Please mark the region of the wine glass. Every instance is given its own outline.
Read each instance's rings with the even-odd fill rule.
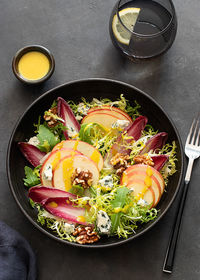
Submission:
[[[127,1],[123,0],[119,0],[112,11],[110,19],[110,34],[112,41],[116,48],[131,59],[143,59],[155,57],[167,51],[171,46],[175,38],[177,30],[177,20],[174,6],[171,0],[131,0]]]

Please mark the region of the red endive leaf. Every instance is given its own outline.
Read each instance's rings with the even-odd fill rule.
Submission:
[[[126,128],[125,128],[123,132],[125,132],[126,131],[128,136],[132,136],[135,141],[137,141],[141,136],[142,132],[144,129],[148,121],[147,117],[143,116],[139,116],[139,117],[135,119],[135,121]],[[130,141],[132,140],[128,140],[126,141]]]
[[[78,133],[80,129],[80,125],[78,121],[76,119],[74,114],[72,110],[68,104],[63,98],[59,97],[58,98],[58,116],[61,117],[64,121],[64,125],[67,127],[72,127],[76,133]],[[67,131],[64,131],[64,135],[66,139],[70,139],[69,138]]]
[[[127,127],[122,131],[122,134],[126,132],[128,136],[131,136],[132,138],[126,140],[127,143],[131,142],[133,140],[137,141],[141,136],[142,132],[144,129],[146,125],[148,120],[147,117],[143,116],[138,116],[140,117],[136,118],[134,122]],[[122,141],[122,137],[121,135],[116,139],[117,143],[112,146],[110,150],[110,156],[107,157],[111,157],[113,156],[117,153],[128,154],[130,153],[130,150],[127,150],[123,145]]]
[[[55,216],[60,218],[71,222],[80,224],[87,225],[88,223],[81,221],[82,219],[85,215],[85,210],[84,208],[76,207],[75,206],[68,198],[49,198],[45,203],[43,206],[48,212]]]
[[[157,149],[161,149],[164,145],[167,139],[168,135],[166,132],[161,132],[157,134],[150,138],[147,142],[145,146],[141,151],[140,154],[144,154],[149,152],[150,151],[156,151]]]
[[[22,153],[31,164],[35,167],[39,165],[40,165],[40,160],[47,154],[43,152],[42,152],[35,146],[26,142],[19,142],[18,144],[20,149]]]
[[[160,171],[167,161],[168,161],[169,157],[170,156],[164,155],[157,155],[155,156],[151,156],[152,159],[154,163],[154,167],[153,165],[154,169],[156,169],[158,171]]]
[[[43,205],[46,201],[47,199],[52,198],[62,197],[67,198],[71,198],[73,199],[77,197],[77,196],[68,192],[67,192],[57,189],[49,187],[37,186],[30,188],[29,191],[28,196],[35,202]]]

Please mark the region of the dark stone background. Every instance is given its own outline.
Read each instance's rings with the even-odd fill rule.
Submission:
[[[200,269],[199,265],[200,257],[200,194],[199,185],[200,177],[199,172],[200,162],[196,162],[191,182],[184,214],[173,274],[168,276],[161,271],[177,204],[177,199],[166,215],[156,226],[141,237],[120,247],[103,250],[85,250],[66,246],[48,238],[34,227],[19,210],[12,196],[8,185],[5,166],[7,145],[13,128],[16,121],[29,104],[48,89],[71,80],[92,77],[105,77],[123,81],[131,84],[145,91],[161,104],[175,122],[184,143],[192,119],[199,109],[200,99],[200,20],[199,16],[200,4],[199,0],[187,1],[178,0],[174,1],[178,17],[178,32],[174,45],[164,56],[148,61],[135,64],[121,57],[113,47],[109,37],[108,28],[109,16],[115,1],[111,0],[104,1],[92,0],[33,0],[0,0],[0,118],[1,122],[0,129],[1,144],[0,181],[1,192],[0,197],[0,219],[21,233],[30,243],[37,256],[38,261],[39,279],[109,279],[150,279],[160,279],[195,280],[200,279]],[[40,44],[49,48],[55,56],[56,66],[55,72],[49,81],[42,85],[33,87],[23,85],[14,77],[11,67],[12,57],[18,49],[29,44]]]

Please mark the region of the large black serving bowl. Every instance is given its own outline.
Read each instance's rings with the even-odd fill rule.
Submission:
[[[112,246],[122,244],[139,236],[155,225],[167,211],[172,203],[179,189],[183,172],[183,153],[181,141],[177,131],[173,123],[164,111],[153,99],[143,92],[132,86],[118,81],[103,79],[86,79],[88,80],[73,81],[57,87],[45,93],[30,105],[16,124],[9,143],[7,157],[7,171],[9,183],[12,193],[17,203],[24,214],[32,223],[36,227],[50,237],[63,243],[81,247],[91,247],[96,248]],[[17,145],[18,141],[25,141],[33,135],[33,123],[37,123],[39,115],[43,115],[43,112],[49,108],[54,100],[60,96],[67,100],[72,100],[76,102],[80,102],[82,96],[83,97],[90,101],[93,97],[100,98],[105,98],[106,97],[115,100],[119,98],[120,94],[124,94],[125,98],[127,99],[132,103],[135,99],[141,106],[141,114],[147,116],[150,124],[152,124],[154,128],[168,133],[168,142],[175,141],[177,146],[177,171],[170,179],[167,187],[157,207],[159,210],[157,219],[146,224],[139,225],[136,234],[131,235],[128,239],[119,239],[116,237],[109,238],[105,237],[101,238],[99,242],[91,245],[82,245],[68,242],[60,239],[50,230],[45,227],[42,227],[37,221],[37,211],[30,206],[27,196],[27,189],[23,186],[24,170],[24,166],[28,164],[26,160],[20,152]]]

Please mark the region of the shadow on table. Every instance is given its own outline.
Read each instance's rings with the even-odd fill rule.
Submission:
[[[111,44],[105,51],[103,57],[102,55],[102,60],[96,70],[96,72],[101,74],[102,77],[120,80],[133,85],[145,91],[153,97],[155,97],[160,94],[160,83],[163,78],[165,67],[165,62],[167,59],[167,54],[156,57],[151,59],[145,60],[136,60],[132,61],[119,53]]]

